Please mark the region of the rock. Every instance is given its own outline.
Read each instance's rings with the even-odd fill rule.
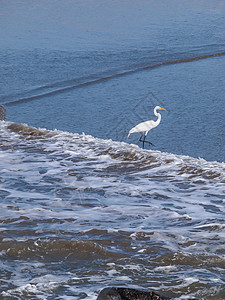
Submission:
[[[4,107],[0,105],[0,120],[5,120],[6,115],[6,111]]]
[[[101,291],[98,296],[97,300],[169,300],[169,298],[166,298],[152,291],[151,292],[138,290],[129,288],[117,288],[113,287],[111,288],[106,288]]]

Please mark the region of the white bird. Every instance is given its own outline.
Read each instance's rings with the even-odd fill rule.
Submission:
[[[144,147],[144,143],[146,142],[150,144],[152,144],[151,142],[145,141],[145,139],[149,131],[159,125],[161,120],[161,114],[156,111],[159,110],[167,110],[159,106],[156,106],[154,109],[154,115],[158,117],[157,121],[151,120],[143,122],[140,123],[131,129],[128,134],[127,139],[128,139],[131,133],[141,133],[145,133],[143,141],[142,138],[143,134],[141,136],[139,140],[143,142],[143,149]]]

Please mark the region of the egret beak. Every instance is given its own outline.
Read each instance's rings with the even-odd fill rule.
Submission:
[[[165,110],[166,112],[166,109],[161,107],[160,108],[161,110]]]

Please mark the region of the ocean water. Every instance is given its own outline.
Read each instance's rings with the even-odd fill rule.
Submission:
[[[224,109],[225,81],[224,77],[225,59],[225,4],[221,1],[154,1],[31,1],[1,1],[0,64],[1,68],[0,87],[0,104],[7,109],[7,120],[0,122],[0,267],[0,299],[96,299],[100,290],[109,286],[129,287],[156,291],[174,299],[225,299],[225,216]],[[148,139],[155,145],[142,150],[138,134],[133,134],[126,140],[129,130],[139,122],[155,118],[153,110],[157,104],[163,107],[161,124],[148,134]]]

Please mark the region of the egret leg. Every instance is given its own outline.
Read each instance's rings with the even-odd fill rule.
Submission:
[[[142,140],[143,134],[142,134],[139,139],[140,142],[142,142]]]
[[[144,148],[145,135],[143,140],[142,141],[143,133],[139,139],[140,142],[143,142],[143,150]]]
[[[145,134],[143,139],[142,140],[143,135],[142,134],[139,140],[139,141],[143,143],[143,150],[144,148],[144,143],[148,143],[150,145],[154,146],[154,144],[149,141],[144,140],[146,139],[146,135]]]
[[[144,142],[145,144],[146,135],[144,135],[143,144],[143,150],[144,148]]]

